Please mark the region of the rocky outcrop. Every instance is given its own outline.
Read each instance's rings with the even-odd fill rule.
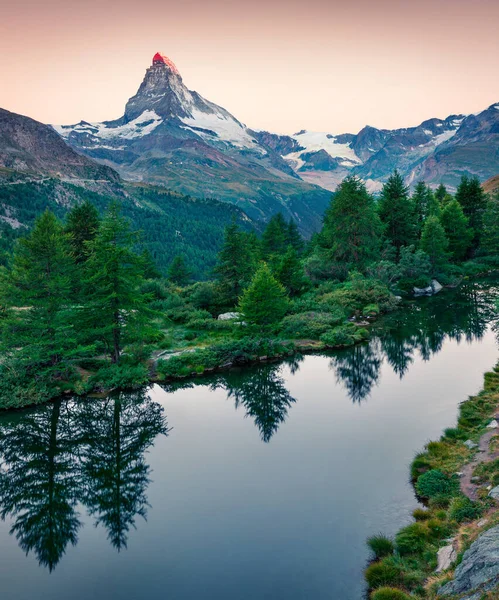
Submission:
[[[439,590],[439,594],[460,597],[467,593],[466,600],[470,600],[475,597],[479,598],[481,594],[475,595],[482,591],[489,591],[499,584],[499,526],[495,526],[481,535],[464,554],[462,561],[456,569],[454,579]]]
[[[431,296],[440,292],[444,288],[437,280],[433,279],[428,287],[423,288],[419,288],[415,287],[413,289],[414,296],[418,297],[421,296]]]
[[[439,549],[437,553],[437,567],[436,572],[439,573],[448,569],[457,558],[457,554],[453,544],[452,543],[448,545]]]

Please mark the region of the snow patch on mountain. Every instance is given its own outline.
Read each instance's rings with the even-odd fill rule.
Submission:
[[[304,147],[306,152],[315,152],[321,150],[325,150],[331,157],[349,159],[350,161],[358,164],[362,162],[355,153],[350,144],[346,143],[338,143],[335,136],[327,133],[303,131],[292,136],[300,145]]]
[[[220,112],[205,112],[195,108],[191,108],[189,112],[191,116],[180,119],[188,129],[204,138],[213,141],[214,135],[220,140],[241,148],[248,148],[264,152],[258,145],[257,141],[248,133],[245,127],[227,114],[226,115]]]
[[[76,125],[70,126],[53,125],[53,127],[64,139],[68,138],[71,132],[82,133],[86,133],[104,140],[117,138],[126,139],[132,139],[142,137],[152,133],[164,120],[153,110],[146,110],[138,117],[125,124],[117,126],[111,126],[107,123],[90,123],[82,121]]]

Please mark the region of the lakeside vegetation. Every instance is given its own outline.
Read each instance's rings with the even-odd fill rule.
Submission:
[[[343,348],[367,339],[369,324],[379,315],[396,309],[398,295],[412,293],[413,287],[427,287],[435,277],[444,285],[456,285],[462,277],[486,272],[499,264],[499,197],[487,197],[477,180],[464,178],[454,198],[441,185],[435,192],[420,182],[411,196],[398,172],[393,174],[376,200],[359,179],[348,177],[334,194],[321,231],[305,244],[294,222],[286,222],[279,213],[271,219],[260,237],[255,231],[245,231],[234,221],[227,226],[213,275],[210,281],[191,281],[193,270],[185,255],[172,256],[166,277],[162,277],[118,204],[111,203],[103,217],[89,200],[73,208],[63,223],[49,210],[38,218],[31,232],[17,241],[12,256],[7,256],[0,273],[2,352],[0,406],[8,409],[41,402],[65,393],[76,393],[137,386],[151,380],[184,377],[228,366],[292,355],[297,349]]]
[[[487,433],[492,433],[489,425],[495,417],[499,404],[499,363],[493,371],[485,374],[483,391],[462,403],[456,427],[447,429],[438,441],[429,442],[423,451],[417,454],[411,465],[411,479],[418,497],[426,508],[417,508],[413,514],[414,522],[400,530],[393,540],[380,534],[367,540],[375,558],[365,571],[365,577],[371,591],[370,598],[374,600],[408,600],[412,598],[435,600],[448,597],[440,593],[442,586],[451,579],[454,569],[462,560],[464,553],[480,534],[499,523],[497,504],[488,494],[489,489],[499,484],[499,460],[492,454],[473,466],[472,473],[477,496],[471,499],[464,493],[460,484],[463,468],[470,464],[476,453],[480,439]],[[457,557],[451,567],[437,574],[437,551],[453,541],[457,550]],[[497,452],[497,436],[491,436],[490,451]],[[485,591],[476,598],[493,598],[496,592],[488,590],[493,595],[487,595]]]

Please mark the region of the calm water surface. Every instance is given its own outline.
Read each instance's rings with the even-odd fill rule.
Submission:
[[[362,571],[368,558],[364,538],[380,531],[391,534],[410,520],[410,513],[417,505],[408,477],[409,462],[417,450],[455,422],[459,402],[481,389],[483,372],[493,366],[498,356],[492,306],[497,287],[475,284],[430,300],[420,301],[384,322],[385,335],[352,350],[228,373],[211,379],[114,395],[102,400],[70,400],[0,417],[0,570],[2,599],[13,600],[201,599],[234,600],[360,600],[364,593]]]

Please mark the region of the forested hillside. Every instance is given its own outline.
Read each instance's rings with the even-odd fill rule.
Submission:
[[[193,279],[205,278],[214,266],[217,254],[222,244],[224,227],[234,219],[246,230],[253,229],[255,224],[238,208],[215,200],[193,198],[157,187],[124,183],[116,188],[114,196],[121,201],[124,215],[132,220],[133,226],[141,232],[140,246],[149,251],[159,271],[165,274],[175,255],[182,255]],[[1,231],[0,252],[4,252],[1,259],[4,264],[6,260],[5,251],[11,248],[12,240],[26,233],[39,215],[48,207],[58,218],[63,218],[71,207],[86,200],[91,201],[101,213],[109,203],[111,196],[53,178],[19,179],[9,180],[4,171],[4,179],[0,186],[0,209]]]

